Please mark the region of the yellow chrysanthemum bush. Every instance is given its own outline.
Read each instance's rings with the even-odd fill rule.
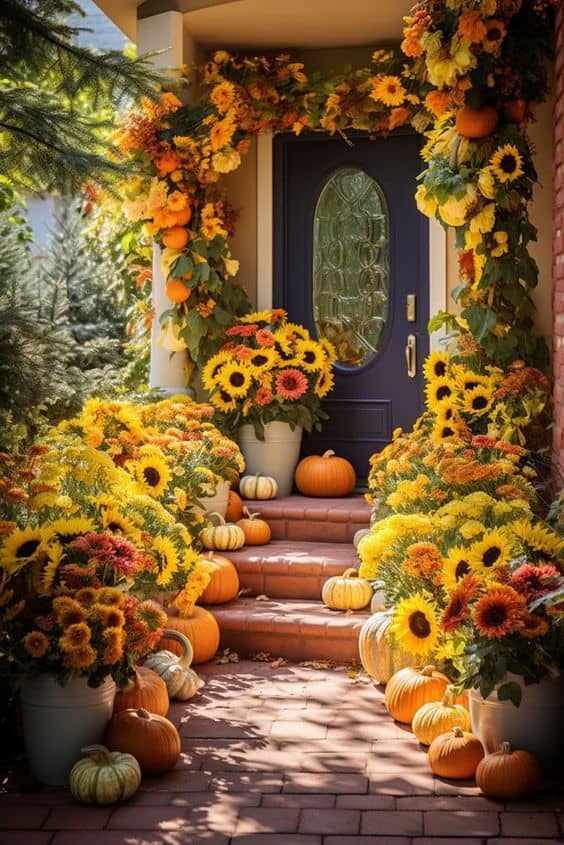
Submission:
[[[244,469],[244,459],[237,444],[223,434],[211,421],[215,411],[211,404],[199,404],[184,396],[179,395],[162,401],[141,403],[92,399],[87,402],[79,415],[61,424],[58,431],[75,434],[87,443],[106,453],[136,481],[139,488],[145,495],[159,501],[197,537],[202,527],[200,502],[205,496],[213,495],[220,481],[230,481]]]
[[[321,399],[327,395],[333,386],[332,368],[336,358],[334,346],[324,338],[318,341],[312,339],[308,330],[302,326],[287,322],[287,313],[281,309],[249,313],[226,331],[227,341],[205,365],[202,375],[203,384],[209,395],[211,403],[215,406],[229,431],[236,431],[239,426],[246,423],[253,424],[258,438],[264,439],[264,424],[273,420],[287,422],[293,427],[299,425],[309,431],[320,426],[320,421],[328,417],[321,408]]]

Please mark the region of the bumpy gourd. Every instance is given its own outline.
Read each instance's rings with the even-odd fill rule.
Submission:
[[[356,610],[364,608],[370,603],[372,596],[372,588],[368,581],[358,577],[358,570],[351,568],[345,571],[342,576],[334,576],[326,581],[322,589],[322,600],[327,607],[338,610]]]
[[[424,745],[430,745],[435,738],[456,726],[465,731],[470,731],[470,715],[467,709],[460,705],[455,703],[455,695],[452,687],[448,686],[441,701],[433,701],[423,705],[415,714],[412,721],[412,730],[419,742]]]
[[[180,643],[183,654],[179,657],[171,651],[165,650],[149,655],[145,662],[146,666],[156,672],[166,684],[170,699],[184,701],[193,697],[203,684],[196,672],[190,668],[193,658],[193,649],[189,640],[183,634],[172,629],[164,629],[163,635]]]
[[[275,478],[258,473],[254,475],[242,477],[239,484],[239,491],[241,496],[246,499],[263,500],[267,500],[276,498],[278,491],[278,484]]]
[[[104,745],[93,745],[80,749],[85,756],[73,766],[69,776],[69,785],[73,798],[82,803],[107,805],[126,800],[136,793],[141,782],[141,770],[138,762],[133,755],[116,751],[111,752]]]
[[[204,547],[208,549],[227,550],[235,550],[241,548],[245,542],[245,535],[241,528],[234,524],[230,523],[226,523],[225,519],[219,514],[214,512],[209,516],[216,517],[219,523],[218,525],[209,524],[200,534],[200,539]]]
[[[379,683],[386,684],[394,674],[403,668],[415,665],[416,659],[412,654],[392,644],[389,637],[389,627],[392,616],[392,611],[376,612],[364,623],[359,636],[359,649],[361,662],[366,672]]]

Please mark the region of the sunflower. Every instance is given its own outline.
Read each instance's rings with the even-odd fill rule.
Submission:
[[[460,546],[455,546],[450,549],[447,557],[443,559],[443,582],[446,589],[451,590],[455,588],[462,579],[470,573],[471,569],[468,559],[468,549]]]
[[[473,390],[478,386],[491,387],[491,380],[489,376],[481,375],[467,370],[463,368],[458,368],[455,377],[456,386],[461,393],[464,394]]]
[[[176,548],[171,540],[164,536],[156,536],[153,541],[153,549],[157,552],[159,559],[159,573],[156,580],[157,585],[162,586],[168,585],[179,568],[179,560]]]
[[[318,342],[322,349],[324,353],[326,358],[326,363],[328,367],[332,366],[336,362],[337,356],[335,348],[332,342],[325,337],[321,337]]]
[[[29,527],[22,529],[16,529],[6,538],[0,547],[0,566],[10,574],[14,573],[34,559],[39,552],[43,550],[52,533],[52,528],[47,529],[43,527]]]
[[[325,367],[326,360],[324,351],[316,341],[310,340],[298,340],[296,344],[296,359],[304,370],[311,372],[319,371]]]
[[[56,621],[59,626],[66,628],[71,625],[83,622],[85,617],[84,609],[78,602],[66,596],[61,596],[53,600],[53,609]]]
[[[380,77],[376,77],[370,97],[376,101],[379,101],[388,106],[400,106],[404,101],[406,96],[406,92],[398,76],[385,75]]]
[[[275,342],[274,347],[282,360],[286,361],[293,357],[292,338],[288,333],[284,327],[277,329],[274,333]]]
[[[389,629],[393,637],[403,649],[414,655],[424,655],[432,652],[437,643],[439,631],[435,607],[420,594],[420,592],[398,602]]]
[[[458,424],[453,420],[446,420],[439,416],[433,429],[431,438],[433,442],[439,445],[447,441],[458,440],[460,437],[460,424]]]
[[[505,144],[497,149],[490,160],[490,164],[492,172],[501,183],[511,182],[523,175],[523,160],[516,146],[509,144]]]
[[[224,80],[213,88],[210,94],[210,99],[220,113],[224,113],[227,112],[234,102],[235,96],[235,87],[232,82]]]
[[[134,541],[139,541],[141,538],[141,531],[127,518],[117,510],[113,508],[102,509],[101,516],[102,524],[105,530],[113,534],[120,534]]]
[[[43,632],[34,630],[30,632],[24,637],[23,644],[25,649],[32,658],[39,659],[45,655],[49,646],[49,641]]]
[[[511,545],[504,533],[500,531],[490,531],[485,533],[480,541],[471,546],[468,553],[468,562],[473,572],[480,575],[484,575],[494,567],[496,569],[507,564],[510,560],[512,551]]]
[[[487,412],[490,408],[493,400],[493,392],[491,388],[482,385],[478,385],[464,394],[463,409],[468,413],[474,416],[480,416]]]
[[[447,377],[450,358],[449,353],[442,351],[435,351],[428,356],[423,365],[423,373],[426,380],[431,381],[434,379]]]
[[[320,373],[314,386],[314,394],[320,398],[324,398],[334,387],[334,374],[325,370]]]
[[[254,377],[260,380],[264,372],[270,370],[276,366],[279,361],[278,355],[274,349],[270,348],[262,348],[257,350],[249,350],[251,354],[247,362],[248,366],[252,369]]]
[[[276,378],[275,388],[278,395],[283,399],[290,401],[296,401],[300,398],[307,392],[309,384],[307,379],[303,372],[297,369],[289,367],[281,370]]]
[[[128,462],[134,472],[136,478],[146,494],[155,497],[159,497],[164,493],[171,478],[171,472],[167,464],[162,455],[156,453],[151,455],[145,455],[134,461]]]
[[[468,619],[470,614],[469,603],[478,593],[479,587],[479,583],[472,575],[463,577],[459,583],[451,593],[448,598],[449,599],[442,616],[441,623],[444,630],[448,633],[454,632],[462,623]]]
[[[285,319],[288,313],[280,309],[273,310],[264,310],[250,313],[239,318],[239,322],[245,324],[251,323],[249,324],[264,322],[269,324],[280,321],[280,319]]]
[[[526,520],[519,520],[511,523],[511,532],[520,542],[530,550],[552,557],[561,555],[564,549],[564,543],[556,533],[539,523],[532,523]]]
[[[218,376],[218,382],[222,390],[232,399],[244,397],[248,394],[252,381],[252,373],[248,366],[242,363],[231,361],[224,366]]]
[[[526,613],[522,619],[522,623],[519,629],[519,633],[523,636],[529,639],[533,639],[545,635],[549,630],[549,624],[547,620],[537,614],[531,613]]]
[[[483,636],[496,639],[518,630],[527,616],[527,607],[524,597],[508,586],[500,585],[490,590],[478,600],[474,612],[473,619],[478,632]]]
[[[206,391],[210,393],[217,387],[218,383],[217,378],[223,366],[232,359],[229,352],[220,352],[209,359],[202,371],[202,383]]]
[[[86,534],[95,531],[96,527],[93,521],[89,519],[81,517],[76,517],[72,518],[60,518],[49,524],[49,529],[63,544],[63,545],[71,541],[81,534]]]
[[[426,399],[429,410],[434,413],[438,413],[441,403],[447,400],[451,401],[455,393],[456,389],[455,383],[450,379],[446,377],[440,377],[429,381],[426,387]]]
[[[59,543],[53,543],[47,547],[44,561],[42,561],[41,570],[39,575],[40,583],[40,594],[47,595],[51,593],[56,576],[64,554],[62,545]]]

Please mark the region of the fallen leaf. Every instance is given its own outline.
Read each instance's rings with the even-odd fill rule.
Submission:
[[[238,597],[242,597],[250,595],[252,595],[253,592],[252,588],[248,587],[247,588],[243,588],[238,591],[237,596]]]
[[[263,594],[261,594],[256,596],[256,601],[270,601],[270,599],[267,595]]]

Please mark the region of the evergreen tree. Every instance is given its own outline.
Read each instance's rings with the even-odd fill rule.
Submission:
[[[133,98],[154,92],[156,80],[155,71],[146,58],[133,58],[118,51],[93,51],[77,45],[75,38],[80,29],[69,26],[65,19],[70,13],[84,15],[75,0],[1,0],[0,12],[0,170],[18,186],[38,192],[57,189],[66,192],[76,192],[85,179],[102,181],[122,166],[112,156],[107,140],[107,123],[93,115],[98,107],[108,102],[118,103],[124,97]],[[82,108],[85,97],[89,108]]]

